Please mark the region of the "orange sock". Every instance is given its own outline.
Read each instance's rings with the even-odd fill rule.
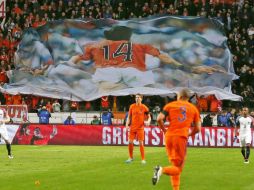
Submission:
[[[179,175],[181,171],[179,167],[174,166],[171,166],[167,167],[163,167],[163,172],[162,173],[167,175],[174,176]]]
[[[129,153],[129,158],[133,159],[133,154],[134,144],[133,143],[129,143],[128,147]]]
[[[174,176],[170,176],[171,180],[171,183],[173,190],[179,190],[180,188],[180,175],[176,175]]]
[[[180,188],[180,186],[173,186],[173,190],[179,190]]]
[[[143,160],[145,160],[145,156],[144,145],[142,144],[140,144],[140,148],[141,158]]]

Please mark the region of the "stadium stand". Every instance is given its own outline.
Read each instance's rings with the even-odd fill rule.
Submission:
[[[235,80],[232,84],[232,89],[233,93],[241,95],[244,99],[244,103],[254,108],[254,91],[252,83],[254,75],[254,12],[253,1],[243,0],[212,0],[208,1],[202,0],[134,0],[132,4],[125,0],[93,0],[73,1],[61,0],[57,1],[41,0],[27,1],[29,0],[8,0],[6,11],[6,18],[1,18],[0,37],[0,81],[1,85],[8,83],[10,74],[15,67],[14,62],[14,54],[24,29],[31,27],[35,28],[43,25],[49,21],[60,19],[91,19],[110,18],[122,20],[127,19],[148,17],[154,15],[168,15],[191,16],[196,16],[219,19],[224,25],[224,29],[228,39],[228,45],[233,55],[233,61],[236,74],[240,76],[240,80]],[[23,95],[18,104],[27,104],[30,112],[36,112],[38,108],[37,106],[38,100],[43,98]],[[7,104],[11,105],[16,97],[1,94],[0,98],[1,104]],[[118,98],[122,105],[118,109],[124,112],[129,103],[123,98]],[[100,100],[92,101],[92,106],[94,110],[100,110]],[[225,102],[228,107],[237,106],[240,103]],[[80,104],[80,111],[85,110],[86,101]],[[48,99],[52,104],[55,100]],[[62,104],[62,100],[58,101]]]

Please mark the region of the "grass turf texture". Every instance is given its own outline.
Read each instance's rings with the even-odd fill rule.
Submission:
[[[28,190],[32,189],[61,190],[160,190],[171,189],[168,176],[162,176],[159,182],[156,186],[152,186],[151,180],[153,173],[153,167],[158,164],[164,165],[168,165],[164,147],[145,147],[147,164],[143,165],[141,164],[139,148],[135,145],[134,153],[135,159],[133,163],[125,165],[124,161],[128,158],[127,147],[95,146],[12,146],[14,159],[9,160],[6,154],[5,145],[0,146],[0,190],[15,190],[19,189]],[[196,148],[189,148],[187,158],[181,179],[181,190],[254,190],[253,169],[254,162],[251,156],[249,165],[244,164],[239,148],[230,149]]]

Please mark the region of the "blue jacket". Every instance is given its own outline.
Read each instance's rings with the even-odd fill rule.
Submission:
[[[112,119],[110,118],[113,118],[113,114],[110,112],[103,112],[102,117],[102,125],[112,125]]]
[[[75,125],[75,121],[72,119],[68,119],[68,118],[64,121],[64,125]]]
[[[37,114],[39,118],[39,123],[42,124],[49,124],[49,119],[51,116],[50,112],[49,111],[45,109],[41,109]]]
[[[220,115],[219,116],[218,114],[217,119],[218,126],[222,126],[231,127],[231,124],[229,115],[227,114],[224,115],[224,114]]]

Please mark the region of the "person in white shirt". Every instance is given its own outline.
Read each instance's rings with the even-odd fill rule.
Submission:
[[[57,99],[56,99],[52,105],[53,110],[54,114],[56,112],[61,112],[61,106]]]
[[[4,112],[1,108],[0,111],[0,138],[4,140],[6,144],[6,147],[8,152],[8,156],[11,160],[13,157],[11,153],[11,143],[10,143],[8,134],[7,129],[5,125],[5,123],[10,121],[10,118],[7,112],[6,113],[6,117],[4,117]]]
[[[244,163],[248,164],[249,162],[250,149],[251,141],[251,128],[252,120],[249,115],[249,110],[247,107],[243,107],[242,110],[242,115],[238,120],[238,122],[236,126],[239,128],[239,139],[241,150],[241,152],[244,158]],[[237,134],[237,129],[236,127],[235,134]]]

